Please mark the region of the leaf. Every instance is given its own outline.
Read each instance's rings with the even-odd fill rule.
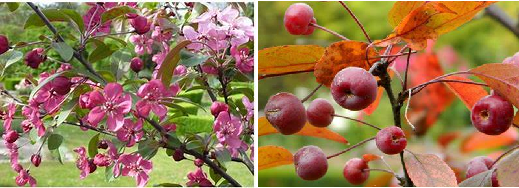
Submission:
[[[368,180],[364,185],[364,187],[389,187],[391,182],[394,177],[392,174],[386,173],[382,173],[376,177],[368,179]]]
[[[499,135],[487,135],[478,131],[476,131],[463,140],[460,146],[460,150],[465,153],[472,152],[478,150],[488,149],[495,148],[512,144],[519,140],[519,136],[517,132],[514,128],[510,128],[505,132]]]
[[[482,98],[488,95],[488,93],[483,87],[483,86],[471,84],[462,83],[450,82],[442,82],[460,99],[461,99],[468,109],[471,110],[475,103],[479,101]],[[447,80],[472,81],[472,80],[465,78],[457,76],[451,76],[444,78]]]
[[[363,160],[367,162],[369,162],[381,159],[381,157],[377,155],[368,153],[369,154],[364,154],[362,157]]]
[[[499,184],[499,186],[504,187],[518,187],[519,185],[518,171],[519,167],[519,149],[514,149],[516,150],[502,158],[497,164],[497,177]]]
[[[93,158],[97,153],[98,155],[98,146],[100,133],[98,133],[92,137],[89,142],[88,147],[88,153],[89,157]]]
[[[367,115],[371,115],[377,108],[379,104],[383,94],[384,90],[384,88],[383,87],[379,87],[377,91],[377,96],[374,102],[369,105],[369,106],[364,109],[363,108],[363,112],[367,114]]]
[[[162,184],[158,184],[152,185],[155,187],[183,187],[182,185],[174,183],[160,183]]]
[[[55,49],[53,50],[56,50],[63,60],[67,62],[71,60],[72,59],[74,50],[69,45],[64,42],[52,42],[51,47]]]
[[[493,170],[488,170],[483,172],[482,172],[472,177],[465,180],[458,185],[461,187],[492,187],[492,182],[491,178],[492,176]],[[501,186],[501,181],[500,184]]]
[[[263,49],[258,52],[259,58],[258,59],[259,64],[258,69],[259,79],[276,76],[304,72],[310,72],[314,70],[314,66],[322,55],[324,54],[324,48],[320,46],[316,45],[283,45],[285,46],[280,46],[268,48]]]
[[[406,165],[406,169],[413,183],[418,187],[457,187],[457,180],[455,174],[449,166],[442,160],[437,156],[433,154],[420,154],[406,153],[406,156],[404,157],[404,161]]]
[[[217,161],[222,165],[225,167],[227,162],[231,161],[231,155],[228,149],[222,148],[218,149],[215,149],[215,153]]]
[[[192,134],[200,133],[205,132],[212,132],[214,119],[212,116],[183,116],[175,118],[174,119],[173,117],[172,122],[178,125],[176,130],[179,135]]]
[[[23,58],[23,53],[19,51],[15,50],[10,50],[4,53],[5,54],[0,55],[0,69],[1,69],[0,73],[0,77],[2,77],[6,69],[10,66]]]
[[[48,138],[48,149],[50,150],[54,150],[59,148],[63,142],[63,136],[59,135],[60,134],[56,134],[52,133]]]
[[[119,168],[119,166],[111,165],[105,168],[105,181],[108,182],[113,182],[111,181],[115,180],[115,178],[113,172],[113,168],[116,167],[114,168]]]
[[[220,180],[221,180],[222,176],[215,172],[214,172],[213,168],[209,168],[209,174],[212,180],[216,183]]]
[[[454,131],[452,132],[446,132],[441,134],[437,139],[438,145],[445,149],[452,141],[460,137],[461,135],[462,134],[458,131]]]
[[[56,121],[56,126],[58,126],[62,124],[67,118],[78,102],[78,98],[75,98],[71,100],[64,105],[63,105]]]
[[[158,71],[157,76],[158,77],[160,78],[164,85],[169,86],[173,75],[173,71],[177,65],[180,59],[180,51],[192,42],[188,40],[184,40],[184,41],[178,43],[177,46],[169,51],[164,60]]]
[[[390,25],[393,27],[397,27],[410,12],[421,6],[426,2],[424,1],[398,1],[394,3],[394,4],[388,15]]]
[[[159,145],[160,144],[156,141],[151,139],[148,140],[140,141],[138,143],[138,149],[137,153],[139,153],[143,158],[148,160],[154,157],[158,151]]]
[[[186,59],[182,59],[180,62],[180,64],[190,67],[202,64],[208,60],[209,58],[209,56],[201,55],[195,55]]]
[[[369,61],[366,61],[366,51],[368,44],[363,42],[355,41],[340,41],[333,43],[328,47],[327,47],[324,53],[315,65],[314,70],[314,74],[318,83],[324,84],[325,86],[330,87],[332,81],[336,74],[341,70],[347,67],[359,67],[368,70],[379,58],[372,58],[379,55],[374,48],[370,47],[368,51],[368,55]]]
[[[88,61],[91,63],[93,63],[103,59],[111,55],[115,52],[108,47],[108,46],[103,43],[97,43],[96,46],[98,46],[94,50],[88,57]]]
[[[514,105],[515,107],[519,107],[519,67],[511,64],[495,63],[490,64],[485,64],[470,70],[471,73],[478,77],[486,83],[489,87],[493,89],[508,101]]]
[[[392,25],[398,23],[393,32],[386,39],[375,41],[374,44],[378,46],[386,46],[390,44],[395,44],[403,40],[414,50],[423,50],[427,45],[427,39],[435,40],[438,36],[453,30],[469,21],[480,11],[495,2],[428,2],[420,4],[402,3],[396,3],[388,16]],[[409,11],[409,13],[404,17],[401,16]]]
[[[70,9],[42,9],[43,14],[52,22],[72,22],[76,25],[77,25],[79,30],[82,31],[84,30],[84,24],[81,15],[74,10]],[[41,19],[36,13],[32,13],[29,17],[25,23],[24,28],[25,29],[32,27],[38,27],[45,26],[45,24]]]
[[[32,99],[37,92],[44,86],[55,78],[67,72],[68,71],[61,71],[63,72],[58,72],[48,77],[43,81],[36,86],[31,92],[29,96],[30,99]]]
[[[16,11],[19,7],[19,3],[15,2],[8,2],[6,3],[10,12],[12,12]]]
[[[293,164],[293,156],[291,152],[284,148],[279,146],[262,146],[258,148],[258,170],[262,170],[271,168],[283,165]]]
[[[120,6],[112,8],[111,9],[105,12],[101,15],[101,23],[104,23],[120,16],[130,13],[136,13],[136,10],[127,6]]]
[[[349,142],[343,137],[337,133],[333,132],[326,128],[319,128],[314,126],[309,123],[306,123],[302,130],[294,134],[297,134],[295,135],[310,136],[319,138],[323,138],[345,144]],[[268,121],[265,117],[260,117],[258,120],[258,136],[271,135],[269,134],[279,133]]]

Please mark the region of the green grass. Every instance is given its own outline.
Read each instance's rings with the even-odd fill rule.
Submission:
[[[113,187],[118,186],[133,187],[137,184],[134,179],[130,177],[121,177],[111,182],[105,181],[105,168],[99,168],[82,181],[79,177],[80,172],[76,167],[74,162],[65,162],[63,165],[56,161],[52,160],[46,160],[41,163],[40,167],[36,168],[32,166],[29,173],[34,176],[38,182],[38,186],[102,186]],[[164,150],[160,150],[152,160],[153,164],[153,169],[147,186],[151,186],[162,183],[177,183],[183,185],[187,182],[187,173],[194,171],[195,167],[192,161],[184,160],[180,162],[175,162],[171,157],[167,156]],[[80,146],[86,146],[91,137],[96,133],[82,131],[76,127],[61,126],[56,131],[63,135],[65,139],[64,143],[70,151],[74,148]],[[243,164],[231,162],[228,165],[228,173],[244,186],[250,187],[254,186],[254,177]],[[0,163],[0,187],[7,186],[16,186],[15,181],[16,173],[12,171],[9,163]],[[209,171],[207,167],[204,167],[204,171],[208,174]],[[26,163],[21,165],[25,167],[31,166]]]

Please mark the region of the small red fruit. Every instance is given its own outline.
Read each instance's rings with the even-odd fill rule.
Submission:
[[[325,99],[319,98],[312,101],[307,109],[307,116],[309,123],[317,127],[326,127],[332,123],[334,117],[335,111],[332,105]]]
[[[319,179],[325,175],[327,171],[328,166],[327,161],[327,157],[319,147],[315,146],[305,146],[297,151],[294,156],[294,163],[297,175],[305,180],[315,180]]]
[[[195,166],[200,167],[202,167],[204,163],[205,162],[201,159],[198,159],[198,158],[194,160],[194,162]]]
[[[468,164],[468,166],[466,174],[466,178],[470,178],[478,174],[492,169],[492,166],[494,162],[491,158],[484,156],[480,156],[472,159]],[[499,187],[499,184],[497,178],[497,171],[494,170],[492,173],[492,178],[491,176],[492,182],[492,186],[495,187]]]
[[[69,93],[71,89],[72,84],[71,80],[67,77],[63,76],[59,76],[55,78],[51,81],[52,90],[53,89],[57,94],[61,95],[65,95]]]
[[[473,107],[471,113],[471,119],[472,123],[475,127],[479,131],[488,135],[498,135],[508,130],[512,123],[514,112],[512,104],[497,94],[489,95],[479,100]]]
[[[3,35],[0,35],[0,55],[8,51],[10,47],[9,46],[9,42],[7,37]]]
[[[312,23],[316,23],[314,16],[313,9],[308,5],[304,3],[295,3],[288,7],[285,13],[284,18],[284,24],[286,29],[290,34],[295,35],[309,35],[313,33],[314,27],[309,25]]]
[[[351,183],[351,184],[358,185],[364,183],[368,178],[370,173],[368,163],[363,160],[359,158],[353,158],[348,161],[345,165],[343,169],[343,175],[347,181]]]
[[[397,154],[403,151],[407,145],[407,141],[404,133],[401,128],[395,126],[391,126],[383,129],[378,132],[375,138],[377,147],[384,153],[390,155]]]
[[[31,161],[34,166],[37,167],[40,165],[41,161],[41,156],[38,154],[33,154],[31,157]]]
[[[358,67],[347,67],[338,72],[334,78],[330,88],[331,89],[331,93],[335,101],[344,108],[355,111],[361,110],[369,106],[376,99],[377,93],[377,82],[375,78],[370,73],[363,69]]]
[[[290,93],[281,92],[277,94],[270,97],[264,109],[267,120],[281,133],[285,135],[293,134],[299,132],[304,126],[306,122],[306,112],[305,108],[302,103],[297,97]]]
[[[139,72],[144,68],[144,63],[139,57],[135,57],[131,59],[131,62],[130,67],[133,71],[138,73]]]
[[[176,149],[173,155],[173,159],[178,162],[179,161],[183,160],[184,159],[185,159],[183,151],[180,149]]]

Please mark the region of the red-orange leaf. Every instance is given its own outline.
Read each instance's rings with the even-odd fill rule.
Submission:
[[[347,67],[360,67],[367,70],[380,58],[374,58],[378,55],[374,48],[369,48],[368,55],[369,61],[366,61],[366,51],[368,44],[363,42],[355,41],[339,41],[341,42],[336,42],[325,49],[324,55],[320,58],[318,62],[315,66],[314,74],[316,78],[317,82],[321,83],[328,87],[330,87],[332,81],[335,75],[341,70]]]
[[[517,127],[519,127],[519,110],[515,115],[513,119],[513,125]]]
[[[476,131],[470,135],[462,141],[460,150],[465,153],[475,151],[475,150],[490,149],[508,145],[515,143],[519,140],[519,136],[517,132],[514,128],[510,128],[510,129],[500,135],[487,135],[483,133]]]
[[[406,169],[413,183],[418,187],[457,187],[457,180],[455,174],[451,168],[441,159],[437,156],[433,154],[418,154],[406,153],[406,156],[404,157],[404,161],[406,165]]]
[[[342,143],[348,143],[348,141],[343,137],[337,133],[333,132],[326,128],[319,128],[314,126],[309,123],[306,123],[302,130],[294,134],[297,134],[295,135],[309,136],[327,139],[330,140]],[[268,121],[265,117],[260,117],[258,120],[258,136],[262,136],[277,133],[279,133]]]
[[[452,141],[460,137],[461,133],[459,131],[455,131],[453,132],[449,132],[443,133],[438,137],[437,141],[439,146],[443,147],[441,148],[446,148]]]
[[[292,164],[293,162],[293,156],[291,152],[284,148],[279,146],[262,146],[258,148],[258,170],[262,170],[279,166],[284,165]]]
[[[364,187],[389,187],[391,182],[391,181],[394,177],[392,174],[388,173],[381,173],[381,174],[373,178],[367,179],[369,180],[365,183]]]
[[[367,153],[369,154],[364,154],[362,157],[364,161],[369,162],[377,160],[381,159],[380,158],[380,156],[373,154]]]
[[[304,72],[310,72],[314,70],[314,66],[319,59],[324,54],[324,48],[320,46],[314,45],[287,45],[283,46],[280,46],[268,48],[263,49],[258,52],[259,58],[259,64],[258,69],[259,79],[275,76],[289,74]]]
[[[460,99],[461,99],[468,109],[471,110],[474,104],[482,98],[488,95],[488,92],[482,87],[484,86],[463,83],[451,82],[444,82],[445,85]],[[468,81],[472,81],[472,80],[465,78],[457,76],[450,76],[446,78],[444,78],[449,80]]]
[[[363,108],[363,112],[367,114],[367,115],[371,115],[377,108],[381,99],[383,94],[384,88],[380,87],[379,87],[377,92],[377,96],[374,102],[364,109]]]
[[[519,108],[519,67],[511,64],[494,63],[492,64],[486,64],[475,68],[470,70],[474,74],[481,79],[493,89],[499,93],[511,103],[515,106]]]

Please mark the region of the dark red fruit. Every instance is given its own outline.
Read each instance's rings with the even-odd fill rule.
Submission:
[[[316,180],[322,177],[326,174],[328,166],[327,161],[327,157],[319,147],[315,146],[305,146],[297,151],[294,156],[294,163],[297,175],[305,180]]]
[[[53,89],[57,94],[61,95],[65,95],[69,93],[71,89],[72,84],[71,80],[67,77],[63,76],[59,76],[55,78],[51,81],[52,90]]]
[[[198,158],[194,160],[194,162],[195,166],[199,167],[203,166],[204,162],[202,159],[198,159]]]
[[[131,59],[131,62],[130,67],[133,71],[138,73],[139,72],[144,68],[144,63],[139,57],[135,57]]]
[[[7,130],[3,136],[4,140],[9,143],[14,143],[19,137],[18,133],[16,131],[12,130],[8,130],[8,132]]]
[[[401,128],[395,126],[391,126],[383,129],[378,132],[375,138],[377,147],[384,153],[387,154],[391,155],[399,153],[404,150],[407,144],[407,141],[404,133]]]
[[[466,174],[466,178],[469,178],[474,176],[478,174],[492,169],[492,166],[494,162],[491,158],[484,156],[478,156],[480,157],[476,157],[469,162]],[[495,172],[492,172],[492,185],[493,187],[497,187],[499,186],[497,178],[497,171],[493,171]]]
[[[348,161],[345,165],[343,171],[343,175],[347,181],[351,183],[351,184],[358,185],[364,183],[368,178],[370,173],[368,163],[363,160],[359,158],[353,158]]]
[[[284,24],[286,29],[290,34],[295,35],[308,35],[313,33],[314,27],[309,25],[312,23],[316,23],[314,16],[313,9],[308,5],[304,3],[295,3],[288,7],[285,13],[284,18]]]
[[[88,161],[89,165],[89,169],[90,169],[89,173],[91,173],[96,172],[94,171],[98,168],[97,167],[95,164],[93,159],[91,159]]]
[[[151,22],[148,22],[147,18],[143,16],[137,16],[135,17],[129,21],[131,25],[135,30],[136,33],[140,35],[147,33],[150,29],[151,25]]]
[[[500,96],[496,94],[492,95],[489,95],[479,100],[473,107],[471,113],[471,117],[472,123],[476,129],[483,133],[490,135],[498,135],[508,130],[511,126],[514,114],[514,111],[511,103],[504,99]]]
[[[47,58],[47,57],[44,53],[44,49],[42,48],[36,48],[31,51],[27,53],[24,60],[25,64],[34,69],[37,69],[41,63],[45,61]]]
[[[338,104],[347,109],[355,111],[361,110],[367,107],[376,99],[377,93],[377,81],[370,73],[363,69],[358,67],[348,67],[343,69],[336,74],[331,85],[331,93],[334,99]]]
[[[178,162],[179,161],[183,160],[184,159],[185,159],[183,151],[180,149],[176,149],[173,155],[173,159]]]
[[[220,112],[224,111],[228,112],[229,110],[229,106],[225,103],[217,101],[216,101],[214,102],[213,102],[210,108],[211,114],[216,117],[220,114]]]
[[[41,161],[41,156],[38,154],[33,154],[31,157],[31,161],[34,166],[37,167],[40,165]]]
[[[319,98],[312,101],[307,109],[307,116],[309,123],[317,127],[325,127],[329,125],[330,125],[333,120],[335,112],[334,108],[333,107],[326,99]]]
[[[306,122],[306,112],[305,108],[300,100],[292,94],[283,92],[270,97],[264,109],[267,120],[281,133],[285,135],[293,134],[301,130],[304,126]]]
[[[9,46],[9,42],[7,37],[3,35],[0,35],[0,55],[8,51],[10,47]]]

